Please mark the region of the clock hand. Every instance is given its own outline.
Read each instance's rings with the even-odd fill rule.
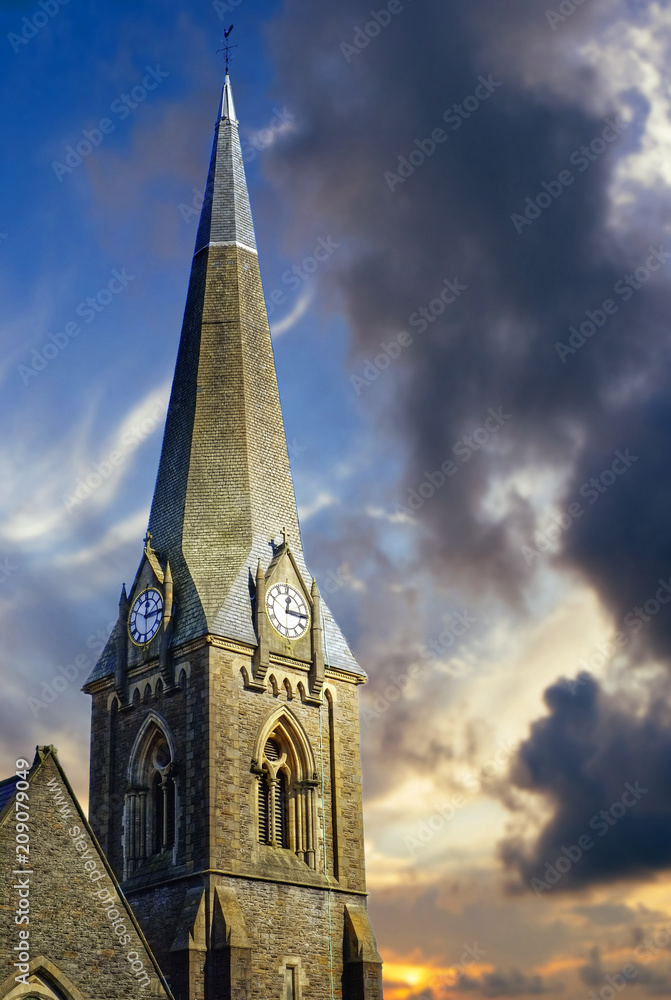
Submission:
[[[301,618],[306,619],[307,615],[303,613],[291,610],[287,607],[286,612],[288,615],[292,615]]]

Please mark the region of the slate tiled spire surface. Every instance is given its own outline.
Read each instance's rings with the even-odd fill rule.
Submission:
[[[253,223],[230,79],[226,77],[216,123],[207,186],[195,245],[181,337],[149,525],[154,549],[171,562],[178,604],[172,648],[210,632],[253,645],[257,642],[252,623],[249,584],[259,560],[265,568],[273,556],[271,541],[285,532],[308,589],[311,580],[304,558]],[[364,675],[324,602],[324,660],[347,672]],[[114,670],[114,635],[87,682],[102,678]]]

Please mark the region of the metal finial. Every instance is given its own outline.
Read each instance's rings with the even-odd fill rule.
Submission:
[[[232,49],[237,48],[237,44],[231,45],[228,39],[233,29],[234,25],[231,25],[228,29],[224,31],[224,45],[221,49],[217,50],[218,53],[223,52],[225,55],[226,75],[228,75],[229,71],[230,54]]]

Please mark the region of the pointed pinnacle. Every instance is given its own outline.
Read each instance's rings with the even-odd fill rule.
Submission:
[[[229,75],[227,72],[222,90],[220,110],[220,119],[226,119],[237,124],[237,120]]]

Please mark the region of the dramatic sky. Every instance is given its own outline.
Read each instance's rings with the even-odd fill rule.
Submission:
[[[0,207],[0,586],[2,771],[39,743],[54,743],[80,797],[86,798],[89,704],[79,687],[115,615],[120,584],[133,578],[146,526],[221,80],[220,31],[235,22],[234,87],[267,298],[280,289],[270,318],[306,557],[369,679],[360,699],[370,909],[383,956],[388,1000],[530,996],[547,993],[612,1000],[616,990],[637,998],[671,993],[671,403],[668,395],[671,300],[671,12],[668,0],[395,0],[380,6],[355,0],[225,0],[186,5],[125,0],[108,9],[83,1],[38,3],[5,0],[0,5],[0,86],[3,147]],[[290,284],[282,276],[309,256],[321,238],[333,251],[315,273]],[[109,475],[87,494],[80,486],[99,466]],[[153,84],[140,100],[122,101],[144,79]],[[67,152],[85,139],[84,158]]]

